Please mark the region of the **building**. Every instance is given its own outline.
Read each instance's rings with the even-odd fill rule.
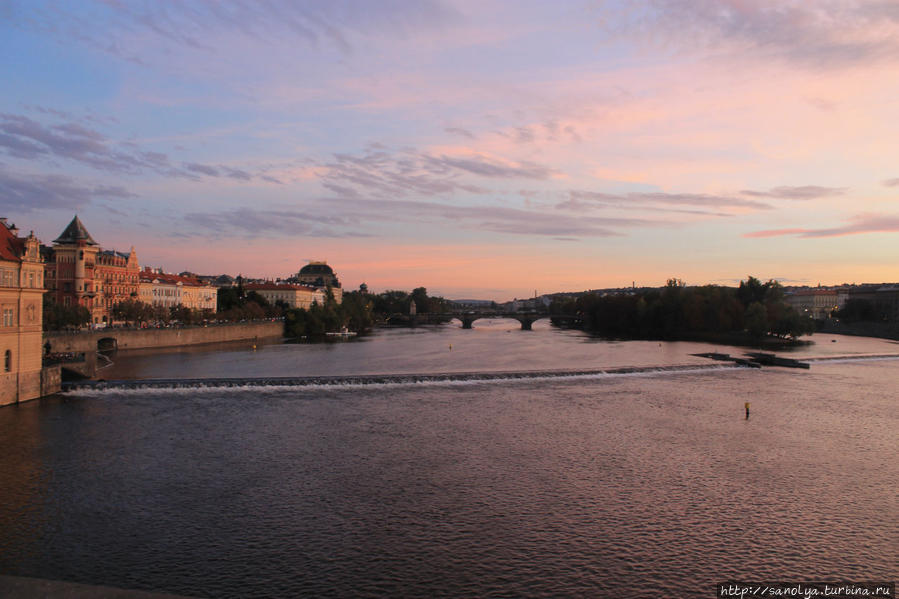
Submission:
[[[128,254],[100,248],[76,215],[58,238],[54,240],[52,248],[46,248],[44,253],[47,259],[46,276],[47,288],[56,303],[67,306],[84,306],[89,312],[93,324],[111,322],[112,306],[126,300],[137,300],[139,293],[139,266],[136,253],[133,246]]]
[[[125,254],[114,250],[102,250],[97,254],[96,274],[98,294],[106,316],[111,315],[113,306],[127,300],[137,301],[139,293],[139,277],[140,269],[134,247],[132,246],[129,253]]]
[[[324,304],[326,297],[326,288],[299,284],[276,282],[269,283],[248,283],[243,287],[247,292],[252,291],[257,293],[266,300],[273,305],[277,302],[282,302],[292,308],[298,308],[309,309],[313,303]]]
[[[310,261],[307,265],[303,266],[295,276],[288,279],[288,283],[298,283],[302,285],[310,285],[319,288],[331,288],[335,299],[339,304],[342,300],[342,290],[339,280],[331,267],[324,261]]]
[[[841,307],[839,294],[836,290],[820,289],[804,289],[785,295],[784,300],[802,315],[818,320],[829,318],[833,312]]]
[[[140,271],[138,299],[147,304],[169,308],[182,306],[190,309],[215,311],[217,307],[217,288],[194,277],[164,273],[160,270],[147,268]]]
[[[849,300],[869,302],[874,316],[879,320],[899,320],[899,287],[895,284],[869,284],[865,285],[861,285],[849,290],[848,294]]]
[[[54,241],[46,271],[46,285],[54,301],[65,306],[84,306],[91,314],[91,322],[98,322],[105,312],[105,305],[97,301],[95,274],[96,259],[100,247],[91,236],[76,215],[70,223]]]
[[[36,398],[41,395],[42,350],[42,299],[44,292],[44,266],[39,242],[32,232],[25,238],[18,237],[18,231],[14,225],[8,224],[6,218],[0,218],[0,312],[2,316],[0,323],[0,357],[2,364],[0,375],[0,405]]]

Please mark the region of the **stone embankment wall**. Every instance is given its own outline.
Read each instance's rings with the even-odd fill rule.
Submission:
[[[120,350],[172,347],[257,339],[269,339],[283,336],[283,321],[262,321],[256,322],[173,328],[151,329],[123,329],[112,328],[86,332],[52,332],[44,334],[44,342],[50,342],[51,352],[96,352],[101,341],[106,345],[112,345]]]
[[[41,398],[58,392],[61,390],[61,369],[60,365],[44,367],[41,372]]]

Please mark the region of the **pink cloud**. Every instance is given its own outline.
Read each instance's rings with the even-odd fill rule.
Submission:
[[[785,229],[766,230],[748,233],[742,236],[750,238],[762,238],[778,236],[793,235],[803,238],[820,238],[872,233],[888,233],[899,232],[899,216],[894,216],[875,214],[866,214],[853,217],[847,224],[838,227],[818,229],[797,228]]]
[[[779,236],[790,235],[800,235],[809,231],[808,229],[796,228],[789,229],[784,229],[766,230],[748,233],[743,235],[743,237],[752,238],[762,238]]]

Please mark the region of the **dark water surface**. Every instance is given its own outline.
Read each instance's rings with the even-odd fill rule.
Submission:
[[[86,392],[0,409],[0,573],[211,597],[370,596],[713,597],[715,583],[726,580],[896,580],[899,549],[899,457],[897,401],[898,359],[814,363],[809,371],[779,369],[692,371],[518,381],[421,383],[309,388],[201,389]],[[536,368],[582,367],[588,363],[655,366],[688,363],[693,344],[606,344],[547,329],[528,334],[493,326],[466,338],[456,331],[390,332],[370,341],[329,346],[281,346],[149,356],[116,364],[144,376],[173,376],[161,365],[175,355],[186,376],[245,375],[270,361],[273,376],[323,369],[328,373],[433,371],[452,348],[453,370],[503,370],[528,361]],[[803,355],[846,353],[896,353],[896,345],[874,340],[823,337]],[[371,347],[394,350],[371,363],[359,356]],[[751,419],[744,419],[743,402],[752,401]]]
[[[462,330],[458,324],[410,329],[404,328],[380,330],[374,335],[346,342],[309,344],[260,343],[253,350],[253,342],[200,346],[166,350],[120,352],[114,358],[114,365],[103,369],[98,376],[106,379],[301,376],[539,370],[669,366],[675,364],[709,366],[709,360],[691,354],[715,351],[741,357],[749,348],[693,342],[610,341],[594,338],[579,331],[554,329],[544,319],[533,324],[534,331],[521,331],[518,321],[507,319],[477,320],[473,330]],[[824,357],[838,355],[899,354],[899,342],[876,339],[833,335],[814,335],[814,343],[785,350],[793,358]]]

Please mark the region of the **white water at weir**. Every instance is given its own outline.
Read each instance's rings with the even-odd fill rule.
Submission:
[[[66,395],[79,396],[91,396],[121,392],[139,394],[145,391],[165,391],[182,390],[188,393],[193,391],[250,390],[271,390],[288,388],[311,389],[324,389],[339,388],[348,389],[456,386],[478,384],[524,384],[555,380],[563,381],[594,380],[622,377],[648,377],[668,375],[690,374],[741,369],[743,367],[717,364],[702,367],[693,365],[664,367],[633,368],[608,371],[583,372],[547,371],[530,371],[514,373],[450,373],[439,375],[414,374],[349,377],[334,377],[325,381],[318,378],[300,379],[286,379],[276,382],[271,379],[203,379],[112,381],[96,384],[73,385]]]

